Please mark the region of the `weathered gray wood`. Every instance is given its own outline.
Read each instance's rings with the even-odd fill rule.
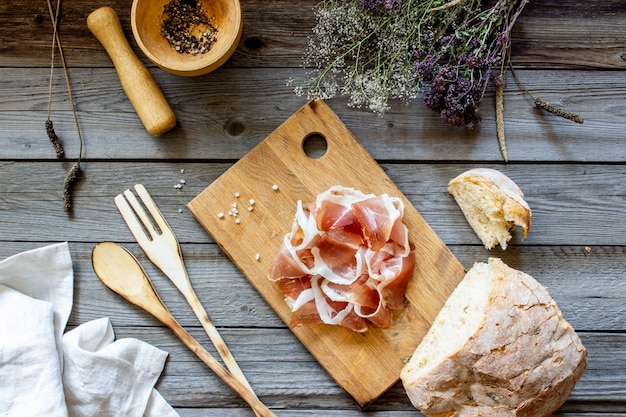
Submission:
[[[253,416],[246,405],[154,319],[105,288],[93,273],[90,256],[93,245],[106,239],[122,243],[140,258],[172,312],[209,350],[214,351],[185,301],[140,251],[112,203],[113,196],[136,182],[145,183],[180,239],[194,289],[261,398],[281,416],[350,416],[405,417],[422,415],[411,407],[400,383],[362,413],[321,368],[186,209],[184,205],[307,101],[295,95],[285,80],[305,75],[301,58],[315,22],[312,8],[318,0],[244,0],[244,32],[238,49],[224,67],[203,77],[181,78],[159,70],[142,55],[178,116],[178,126],[161,139],[149,136],[123,92],[108,55],[86,27],[85,17],[103,3],[86,0],[63,3],[60,31],[85,144],[82,176],[75,189],[74,210],[68,214],[61,210],[62,180],[73,161],[58,161],[45,134],[52,29],[45,2],[0,1],[0,258],[57,241],[69,241],[75,269],[75,298],[69,329],[99,317],[110,317],[118,338],[138,337],[171,353],[158,388],[183,417],[218,416],[230,417]],[[585,117],[583,126],[542,113],[508,73],[505,97],[505,124],[510,164],[503,164],[495,136],[493,92],[488,92],[481,107],[482,125],[472,132],[446,127],[417,100],[411,104],[396,103],[384,117],[347,107],[345,97],[328,102],[466,267],[496,255],[515,268],[524,270],[546,285],[568,321],[576,328],[589,352],[589,369],[556,417],[626,416],[626,314],[626,246],[622,231],[626,228],[626,149],[624,142],[626,127],[626,31],[626,7],[620,0],[582,1],[538,0],[529,2],[514,30],[512,59],[522,80],[531,93]],[[521,243],[517,233],[508,251],[485,251],[445,189],[448,181],[463,170],[478,166],[496,167],[520,184],[533,211],[533,226],[527,239]],[[58,59],[53,78],[52,119],[70,160],[77,158],[78,140]],[[138,50],[130,31],[130,1],[111,0],[133,49]],[[173,187],[182,177],[187,182],[180,191]]]
[[[113,197],[139,181],[143,183],[154,196],[168,220],[183,242],[208,242],[210,238],[184,206],[226,170],[231,164],[175,162],[84,162],[82,178],[75,187],[73,212],[66,214],[61,210],[62,182],[70,162],[0,162],[4,180],[4,191],[0,196],[0,208],[4,213],[0,220],[0,240],[9,240],[18,235],[26,239],[44,241],[56,239],[86,241],[121,239],[128,241],[132,238],[113,203]],[[504,166],[485,164],[403,164],[383,163],[383,168],[431,226],[447,244],[476,244],[480,243],[447,190],[447,182],[465,170],[475,166],[496,167],[516,181],[525,193],[533,214],[531,231],[525,241],[520,242],[519,233],[514,235],[513,244],[532,245],[623,245],[624,237],[614,231],[626,228],[626,196],[623,185],[626,180],[626,168],[622,165],[578,164],[517,164]],[[187,182],[181,190],[173,187],[183,178]]]
[[[622,24],[626,16],[622,1],[606,0],[590,2],[576,1],[541,0],[528,2],[513,33],[514,59],[517,64],[546,67],[626,68],[623,53],[624,34]],[[301,66],[302,54],[315,22],[313,10],[316,0],[254,0],[242,2],[244,17],[244,29],[239,47],[227,65],[253,67]],[[0,50],[3,56],[0,66],[19,67],[45,67],[49,65],[52,28],[45,3],[5,2],[0,5],[0,19],[4,23],[0,35],[3,41]],[[89,0],[76,3],[64,4],[59,31],[65,46],[68,64],[72,66],[111,66],[110,61],[99,44],[87,29],[85,19],[90,12],[101,6],[100,2]],[[107,4],[114,8],[120,16],[123,28],[134,50],[138,51],[130,29],[130,2],[121,0],[111,0]]]
[[[623,279],[626,263],[626,251],[623,247],[605,246],[590,247],[588,253],[583,246],[531,246],[527,247],[511,247],[506,252],[496,254],[509,265],[530,274],[547,287],[559,305],[565,318],[579,331],[625,332],[626,328],[626,317],[623,313],[623,301],[626,296],[626,284]],[[192,283],[201,301],[217,326],[223,327],[261,329],[286,327],[237,269],[215,244],[197,244],[183,243],[182,249]],[[146,313],[124,301],[104,286],[97,278],[91,266],[91,252],[96,242],[75,243],[70,243],[76,277],[76,306],[70,319],[70,325],[77,325],[107,315],[119,326],[154,326],[157,322]],[[184,326],[199,327],[197,320],[179,293],[148,260],[135,243],[124,243],[138,258],[153,280],[159,293],[172,312]],[[470,268],[474,262],[485,262],[490,254],[479,246],[463,246],[451,246],[452,251],[466,268]],[[4,258],[20,251],[42,246],[48,242],[0,242],[0,258]]]
[[[83,135],[85,158],[155,159],[238,159],[268,135],[306,102],[306,97],[297,97],[286,83],[287,78],[305,74],[301,69],[222,69],[202,77],[187,78],[174,76],[158,69],[152,71],[178,118],[178,127],[162,137],[154,138],[147,133],[124,93],[114,70],[107,69],[75,69],[71,70],[74,98]],[[581,115],[586,123],[580,125],[540,111],[508,74],[505,98],[505,128],[510,161],[609,161],[626,162],[623,133],[626,129],[626,113],[621,103],[626,91],[626,73],[616,72],[518,70],[518,75],[533,94]],[[374,157],[380,160],[431,161],[485,161],[502,162],[495,132],[493,92],[489,91],[482,102],[481,110],[484,120],[475,131],[447,127],[419,99],[408,105],[397,101],[384,117],[374,116],[370,111],[347,108],[345,97],[333,99],[327,102]],[[42,68],[21,70],[0,69],[0,144],[5,159],[53,159],[55,155],[46,135],[44,125],[47,115],[49,69]],[[62,73],[56,72],[51,118],[69,158],[77,158],[79,148],[74,119],[70,111]]]
[[[278,409],[287,408],[317,409],[321,414],[327,410],[343,410],[350,415],[360,415],[350,397],[339,388],[319,365],[302,347],[287,329],[248,330],[244,329],[220,329],[223,336],[244,372],[257,393],[269,407]],[[165,376],[160,379],[157,388],[175,407],[193,403],[195,407],[224,407],[242,404],[235,393],[231,391],[205,366],[174,337],[157,328],[117,327],[113,321],[117,339],[129,337],[138,338],[166,350],[169,354]],[[607,412],[618,412],[625,403],[611,399],[623,396],[626,382],[618,366],[626,359],[626,351],[620,347],[626,342],[624,335],[582,332],[581,337],[589,352],[589,367],[563,407],[565,411],[590,411],[585,402],[595,403],[593,410]],[[382,411],[392,409],[397,412],[413,410],[399,382],[370,407],[370,411]],[[211,349],[200,329],[192,329],[191,334]]]
[[[512,40],[513,50],[512,56],[515,63],[525,66],[543,67],[548,66],[579,68],[585,67],[602,68],[626,68],[626,57],[622,46],[626,39],[622,27],[626,10],[622,2],[609,0],[586,2],[567,2],[556,0],[543,0],[539,1],[530,1],[521,16]],[[563,18],[568,21],[569,27],[559,25]],[[602,29],[597,28],[601,20]]]

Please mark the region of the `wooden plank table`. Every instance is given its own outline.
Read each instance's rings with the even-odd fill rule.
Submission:
[[[108,56],[86,27],[86,15],[104,4],[90,0],[63,3],[60,31],[84,141],[83,175],[76,187],[72,211],[66,214],[61,207],[63,177],[78,155],[78,140],[60,66],[53,75],[52,119],[69,159],[57,161],[45,132],[52,30],[45,2],[14,1],[0,3],[0,258],[58,241],[68,241],[75,267],[75,301],[68,329],[103,316],[110,317],[118,338],[137,337],[168,351],[170,356],[157,388],[182,416],[252,416],[245,404],[172,335],[147,314],[123,301],[97,281],[89,259],[95,243],[110,240],[124,244],[139,257],[160,288],[161,295],[181,323],[210,349],[210,344],[184,300],[145,259],[112,203],[115,195],[136,182],[146,185],[180,239],[191,279],[198,295],[261,399],[280,416],[371,416],[400,417],[416,416],[399,382],[364,412],[335,384],[186,209],[186,204],[306,102],[285,85],[288,78],[302,73],[302,54],[315,21],[312,9],[316,0],[243,0],[244,30],[238,49],[225,66],[211,74],[194,78],[180,78],[148,65],[178,118],[178,127],[159,139],[147,134],[124,93]],[[589,351],[589,368],[557,416],[626,416],[626,239],[621,232],[626,228],[626,6],[620,1],[539,0],[528,3],[513,34],[513,61],[528,90],[583,116],[583,126],[541,113],[508,74],[504,101],[509,163],[502,162],[495,135],[493,91],[482,101],[482,126],[471,132],[446,127],[418,101],[409,105],[398,103],[383,117],[347,107],[345,97],[327,102],[382,167],[466,268],[493,255],[535,277],[548,288]],[[524,242],[516,235],[509,250],[485,251],[446,190],[447,182],[462,171],[477,166],[498,168],[520,184],[533,211],[533,228]],[[134,49],[138,51],[130,30],[130,1],[110,0]],[[173,187],[184,179],[183,188]]]

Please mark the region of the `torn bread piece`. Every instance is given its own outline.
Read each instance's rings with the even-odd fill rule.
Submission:
[[[563,404],[586,369],[587,351],[576,332],[566,321],[546,288],[529,275],[511,268],[496,258],[490,258],[488,263],[476,263],[453,292],[437,316],[425,337],[401,372],[402,383],[413,405],[427,416],[459,417],[463,416],[534,417],[549,416]]]
[[[514,181],[499,171],[487,168],[477,168],[466,171],[449,182],[448,189],[449,193],[454,197],[471,227],[488,250],[499,244],[505,250],[511,238],[511,231],[520,225],[522,232],[522,239],[525,238],[531,226],[531,211],[527,203],[524,199],[524,194]]]

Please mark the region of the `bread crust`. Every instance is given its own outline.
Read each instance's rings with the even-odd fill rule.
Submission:
[[[481,186],[485,193],[484,198],[500,210],[505,221],[509,223],[509,230],[514,229],[516,225],[521,227],[523,240],[531,229],[532,212],[524,198],[524,194],[517,184],[506,175],[494,169],[486,168],[475,168],[462,173],[448,183],[448,192],[453,195],[471,226],[481,239],[486,247],[490,250],[496,243],[493,238],[489,239],[480,233],[467,208],[463,206],[459,197],[462,191],[460,185],[464,183],[472,183]],[[510,237],[510,233],[506,240],[498,242],[504,250]]]
[[[476,288],[475,291],[489,291],[489,301],[480,325],[458,350],[445,358],[424,373],[419,368],[424,359],[418,355],[418,349],[402,371],[401,378],[407,393],[413,405],[426,415],[441,417],[489,416],[534,417],[549,416],[563,404],[586,369],[587,352],[576,332],[563,318],[558,307],[545,288],[529,275],[511,268],[496,258],[490,258],[488,263],[493,277],[491,288]],[[454,316],[445,320],[455,320]]]

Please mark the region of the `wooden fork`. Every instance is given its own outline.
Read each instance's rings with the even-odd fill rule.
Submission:
[[[170,280],[183,295],[199,320],[202,326],[219,353],[230,373],[255,395],[252,388],[214,325],[211,321],[191,285],[183,259],[179,243],[177,238],[143,184],[135,184],[134,189],[139,198],[129,189],[117,195],[114,200],[117,207],[131,232],[148,257]]]
[[[249,388],[237,379],[223,366],[195,339],[183,329],[160,299],[146,273],[135,257],[125,248],[113,242],[102,242],[95,246],[92,253],[92,262],[94,270],[101,281],[108,287],[130,302],[142,308],[151,314],[165,325],[193,352],[211,369],[246,401],[258,417],[275,417],[274,413],[265,406],[254,394]]]

